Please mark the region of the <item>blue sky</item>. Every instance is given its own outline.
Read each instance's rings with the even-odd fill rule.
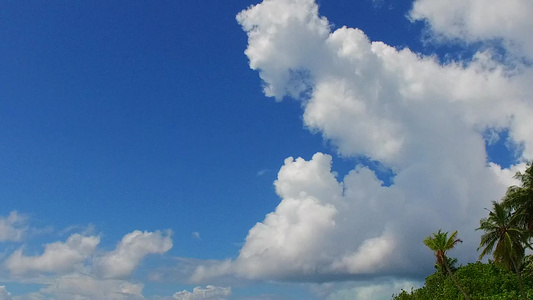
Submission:
[[[430,0],[403,1],[291,0],[243,1],[146,1],[6,1],[0,4],[0,186],[0,264],[0,299],[94,299],[389,299],[392,293],[419,284],[432,270],[432,256],[419,241],[436,229],[458,230],[465,243],[455,254],[463,264],[475,260],[479,233],[473,232],[491,200],[498,199],[513,182],[512,175],[533,157],[531,86],[533,50],[529,19],[524,12],[533,11],[532,4],[517,0],[510,4]]]

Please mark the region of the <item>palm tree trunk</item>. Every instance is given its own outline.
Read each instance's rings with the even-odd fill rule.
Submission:
[[[523,299],[526,300],[527,300],[527,297],[524,290],[522,279],[520,272],[517,272],[519,285]]]
[[[527,297],[525,293],[522,280],[521,273],[517,265],[513,261],[513,266],[515,267],[515,271],[518,277],[519,286],[522,296],[523,299],[526,300],[527,300]]]
[[[463,295],[465,299],[466,300],[471,300],[467,293],[464,290],[455,277],[452,272],[447,263],[447,258],[445,257],[443,261],[445,267],[452,280],[456,286]]]

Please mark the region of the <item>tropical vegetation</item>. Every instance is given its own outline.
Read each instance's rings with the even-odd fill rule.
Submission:
[[[448,259],[446,255],[446,252],[454,247],[456,243],[462,242],[457,236],[458,232],[456,231],[452,233],[449,238],[447,232],[442,232],[440,229],[438,232],[433,234],[433,236],[429,236],[423,241],[426,246],[430,249],[435,252],[436,257],[437,261],[436,265],[441,268],[445,269],[457,288],[462,294],[466,300],[470,300],[470,298],[461,286],[453,274],[448,264]]]
[[[455,247],[460,241],[457,230],[450,234],[439,230],[426,238],[423,242],[436,256],[436,272],[427,277],[423,287],[409,291],[402,290],[400,294],[392,296],[394,300],[446,299],[520,300],[533,299],[533,256],[525,255],[527,248],[533,249],[531,243],[533,236],[533,164],[528,164],[525,173],[518,172],[515,177],[522,184],[509,187],[501,202],[494,201],[487,217],[480,220],[480,226],[475,230],[483,230],[483,234],[478,248],[480,260],[487,255],[493,255],[486,264],[480,261],[456,268],[452,266],[457,260],[447,256],[447,252]]]

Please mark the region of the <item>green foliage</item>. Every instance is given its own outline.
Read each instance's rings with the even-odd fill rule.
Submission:
[[[528,255],[523,259],[521,272],[523,277],[529,277],[533,278],[533,255]]]
[[[515,272],[516,272],[523,300],[529,299],[524,288],[520,271],[523,261],[526,247],[532,248],[528,241],[532,237],[533,221],[533,168],[531,163],[524,174],[519,172],[514,176],[522,182],[522,187],[512,186],[508,189],[501,205],[493,200],[493,210],[489,212],[489,217],[480,220],[480,227],[475,230],[485,230],[481,238],[481,242],[478,250],[484,247],[480,255],[480,259],[486,255],[492,253],[495,263]]]
[[[459,282],[454,276],[450,267],[448,263],[449,259],[446,255],[446,252],[454,247],[458,242],[463,242],[457,238],[457,231],[454,231],[448,238],[448,232],[443,232],[439,229],[438,232],[432,235],[425,238],[423,242],[430,249],[434,251],[437,259],[437,264],[441,269],[445,269],[447,273],[455,285],[459,290],[466,300],[470,300],[471,299],[468,294],[464,289]],[[442,271],[438,273],[442,275]]]
[[[503,199],[504,205],[509,206],[521,215],[520,222],[523,228],[526,228],[533,232],[533,164],[529,163],[524,173],[518,172],[516,173],[515,178],[521,182],[521,186],[513,186],[509,187]]]
[[[480,259],[486,255],[492,253],[496,263],[500,264],[508,269],[517,272],[525,252],[525,245],[527,245],[530,234],[527,230],[520,228],[519,222],[521,214],[515,213],[511,208],[493,201],[493,210],[489,212],[489,217],[481,219],[480,227],[475,230],[484,230],[478,250],[483,249],[479,257]]]
[[[516,274],[489,261],[489,263],[484,263],[478,262],[459,267],[454,275],[461,282],[463,287],[473,300],[516,300],[521,299],[519,287]],[[431,300],[464,299],[462,295],[455,285],[451,278],[438,271],[426,278],[425,284],[422,288],[409,291],[403,291],[397,295],[393,295],[393,300]],[[529,299],[533,299],[533,276],[525,271],[526,267],[533,269],[533,258],[529,257],[525,259],[531,263],[524,264],[523,277],[526,295]]]
[[[458,262],[457,258],[449,257],[448,256],[446,257],[448,266],[452,272],[452,273],[456,273],[454,272],[457,271],[457,262]],[[446,268],[442,265],[439,265],[438,263],[435,263],[434,268],[435,266],[435,269],[443,274],[443,275],[448,276]]]

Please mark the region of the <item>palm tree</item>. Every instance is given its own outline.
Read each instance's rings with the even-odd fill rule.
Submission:
[[[523,219],[520,212],[513,212],[512,208],[506,205],[493,201],[493,210],[489,212],[489,217],[480,220],[480,227],[475,230],[484,230],[478,250],[483,249],[479,257],[481,260],[485,255],[493,253],[494,262],[516,273],[518,277],[520,287],[523,299],[527,299],[524,292],[522,282],[520,271],[520,266],[525,254],[525,247],[529,246],[528,241],[530,235],[528,231],[520,227],[520,223]]]
[[[447,264],[450,269],[453,272],[451,273],[455,273],[458,269],[456,265],[458,261],[457,258],[447,257]],[[436,270],[445,276],[446,276],[449,274],[444,266],[437,263],[435,263],[435,266],[434,266]]]
[[[533,231],[533,166],[530,162],[524,173],[519,172],[513,177],[521,181],[521,186],[513,186],[509,187],[503,199],[503,203],[513,208],[516,212],[520,213],[520,223],[523,227],[528,229],[529,231]]]
[[[435,252],[436,257],[438,265],[443,266],[447,271],[450,277],[459,290],[463,295],[466,300],[470,300],[470,298],[461,286],[453,274],[448,264],[448,259],[446,255],[446,252],[454,247],[458,242],[463,242],[457,238],[457,231],[453,232],[448,238],[448,232],[443,232],[439,229],[438,232],[432,235],[425,238],[423,242],[430,249]]]

